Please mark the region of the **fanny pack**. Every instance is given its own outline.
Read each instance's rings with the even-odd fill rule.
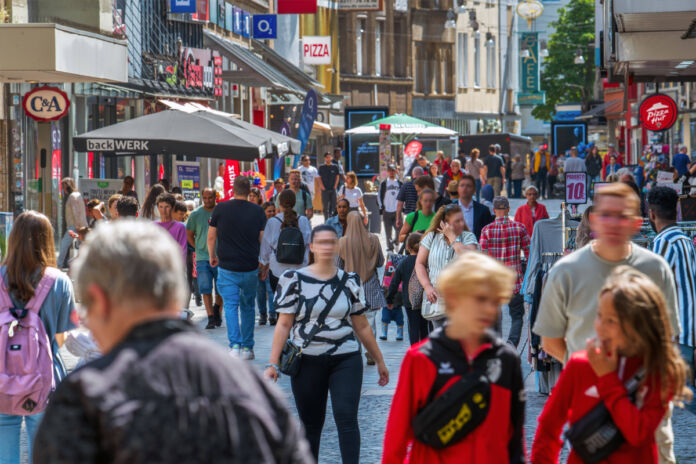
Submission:
[[[463,439],[485,420],[490,409],[491,389],[489,379],[476,369],[467,373],[439,396],[435,397],[438,392],[455,374],[452,362],[435,362],[439,369],[435,382],[429,394],[426,404],[413,419],[411,424],[413,429],[415,438],[421,442],[436,449],[444,449],[457,443]],[[440,344],[431,339],[430,343],[434,347]],[[448,373],[440,373],[447,368]]]
[[[626,441],[614,422],[609,411],[605,406],[603,401],[601,401],[584,416],[569,427],[565,434],[566,439],[570,442],[574,452],[585,462],[589,464],[596,463],[605,459],[618,449]],[[640,368],[630,380],[624,384],[633,402],[635,399],[635,393],[646,372],[644,368]]]

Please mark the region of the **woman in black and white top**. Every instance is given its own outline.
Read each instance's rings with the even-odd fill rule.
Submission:
[[[274,305],[279,316],[275,330],[269,363],[263,375],[276,381],[279,375],[278,365],[283,347],[288,337],[296,346],[301,346],[336,290],[341,292],[325,320],[324,325],[302,352],[299,373],[291,378],[291,386],[300,418],[303,423],[314,457],[318,459],[321,434],[326,414],[327,396],[330,390],[334,416],[338,431],[342,463],[359,463],[360,435],[357,418],[363,370],[358,339],[376,361],[380,378],[379,383],[382,387],[388,383],[389,374],[371,328],[366,320],[364,296],[359,277],[350,272],[344,286],[340,288],[345,273],[335,266],[339,238],[331,226],[323,225],[313,229],[310,246],[315,262],[305,268],[286,271],[280,279]]]
[[[364,203],[362,190],[357,185],[358,181],[356,173],[351,171],[346,174],[346,184],[340,187],[338,192],[339,196],[339,200],[344,198],[349,201],[350,211],[362,211],[362,220],[366,226],[368,223],[368,214]]]

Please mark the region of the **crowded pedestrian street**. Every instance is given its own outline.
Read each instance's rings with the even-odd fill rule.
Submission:
[[[0,0],[0,464],[696,464],[696,0]]]

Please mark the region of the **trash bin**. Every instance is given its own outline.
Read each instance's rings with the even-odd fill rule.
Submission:
[[[368,224],[368,228],[371,233],[375,233],[379,234],[381,230],[381,216],[379,210],[378,198],[376,193],[364,193],[363,200],[368,213],[369,220]]]

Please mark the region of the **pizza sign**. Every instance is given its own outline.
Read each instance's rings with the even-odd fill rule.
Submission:
[[[667,95],[661,94],[656,94],[647,98],[641,103],[639,111],[640,121],[643,127],[651,131],[663,131],[672,127],[676,122],[678,114],[678,109],[675,101]]]

